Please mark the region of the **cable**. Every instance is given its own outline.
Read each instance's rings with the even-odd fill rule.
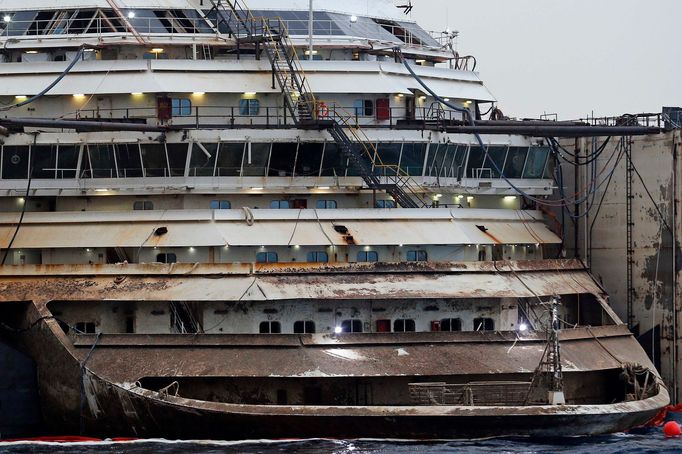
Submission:
[[[28,204],[30,200],[30,192],[32,183],[33,165],[35,154],[34,150],[36,145],[38,133],[34,133],[34,139],[32,148],[29,150],[30,156],[28,164],[28,179],[26,193],[19,220],[16,227],[13,235],[6,249],[1,262],[0,261],[0,266],[4,266],[10,251],[22,226]]]
[[[11,109],[21,107],[29,104],[41,98],[46,94],[60,82],[64,79],[73,68],[82,58],[84,54],[85,49],[85,45],[82,45],[79,49],[78,53],[72,61],[57,79],[56,79],[49,85],[39,93],[28,99],[17,104],[11,105],[0,109],[0,111],[7,111]]]

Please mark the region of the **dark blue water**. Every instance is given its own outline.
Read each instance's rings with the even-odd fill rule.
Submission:
[[[450,453],[456,452],[475,453],[554,453],[565,452],[591,454],[632,453],[667,453],[682,452],[682,439],[666,439],[659,428],[632,434],[620,434],[602,437],[536,440],[497,439],[474,441],[412,442],[397,442],[382,440],[354,440],[350,441],[308,440],[285,442],[258,441],[230,442],[177,442],[154,440],[126,443],[68,444],[0,444],[0,452],[5,453],[66,454],[95,452],[100,453],[164,454],[197,453],[215,454],[224,453],[247,453],[260,454],[293,453],[311,454],[316,453],[357,454]]]

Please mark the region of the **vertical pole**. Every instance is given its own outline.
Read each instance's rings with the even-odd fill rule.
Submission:
[[[314,48],[313,35],[314,30],[313,25],[313,0],[309,0],[309,22],[308,26],[309,38],[309,60],[312,61],[313,59]]]
[[[580,205],[576,196],[576,202],[574,206],[574,215],[575,219],[574,228],[574,257],[578,259],[580,258],[579,233],[579,225]],[[579,192],[580,183],[579,179],[580,175],[579,157],[580,149],[579,143],[580,139],[576,138],[575,140],[574,155],[575,168],[574,175],[574,189],[575,193]]]

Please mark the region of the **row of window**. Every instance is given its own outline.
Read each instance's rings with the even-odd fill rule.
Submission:
[[[28,177],[29,159],[34,153],[32,177],[38,179],[170,177],[176,176],[255,177],[318,177],[358,176],[357,172],[334,143],[249,143],[166,143],[63,145],[3,146],[1,151],[0,174],[3,179],[24,179]],[[376,143],[376,152],[373,158],[373,170],[376,175],[395,175],[397,168],[412,176],[451,178],[500,178],[500,170],[509,178],[550,179],[553,172],[548,147],[522,147],[490,146],[487,157],[482,148],[465,145],[445,144],[408,143]]]
[[[307,200],[305,204],[297,203],[287,200],[276,200],[271,202],[270,207],[272,209],[288,209],[292,208],[299,209],[307,209]],[[232,207],[230,200],[212,200],[209,205],[211,210],[230,210]],[[144,201],[135,201],[133,204],[133,210],[138,211],[150,211],[154,210],[154,202],[146,200]],[[334,200],[317,200],[315,208],[318,209],[338,209],[338,203]],[[386,200],[378,200],[376,204],[376,208],[396,208],[396,205],[394,201]]]
[[[328,253],[323,251],[315,251],[307,253],[307,263],[329,263],[329,258]],[[277,252],[258,252],[256,255],[256,263],[279,263],[279,258]],[[357,255],[357,262],[364,263],[371,263],[379,261],[379,254],[375,251],[360,251]],[[408,251],[406,255],[406,260],[409,262],[424,262],[428,261],[428,255],[426,251],[417,250],[415,251]]]
[[[396,319],[391,324],[391,320],[376,320],[376,332],[380,333],[391,332],[416,332],[416,323],[414,319]],[[462,331],[462,320],[458,318],[447,318],[431,322],[431,331],[450,332],[457,332]],[[335,331],[338,333],[362,333],[364,328],[362,320],[356,319],[348,319],[342,321]],[[295,321],[293,328],[293,334],[311,334],[316,333],[316,326],[314,321]],[[265,321],[260,323],[258,331],[262,334],[282,334],[282,327],[280,321]],[[493,318],[476,318],[473,322],[473,331],[494,331],[495,325]]]

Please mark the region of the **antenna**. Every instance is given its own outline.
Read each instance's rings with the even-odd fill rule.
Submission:
[[[396,5],[396,7],[404,10],[404,14],[409,15],[412,11],[413,9],[412,0],[408,0],[407,4],[400,5]]]

